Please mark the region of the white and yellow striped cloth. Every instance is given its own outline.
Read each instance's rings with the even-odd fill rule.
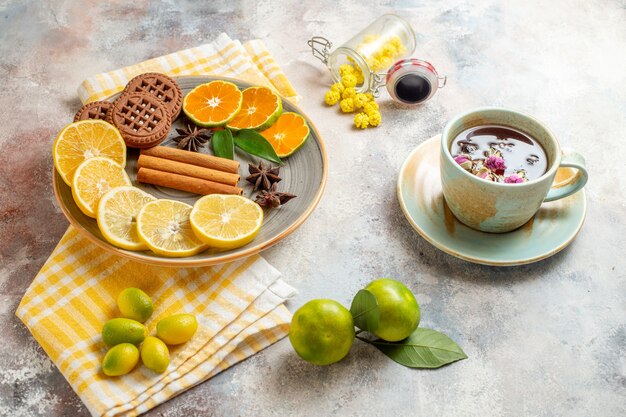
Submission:
[[[296,291],[280,279],[280,273],[259,256],[218,266],[197,268],[168,268],[145,265],[108,253],[90,242],[75,229],[70,227],[26,292],[16,312],[94,416],[137,415],[210,378],[221,371],[274,343],[287,335],[291,316],[284,304]],[[156,309],[146,324],[150,333],[154,333],[157,321],[169,315],[184,312],[195,314],[200,328],[189,343],[170,348],[171,362],[165,374],[156,374],[139,364],[130,374],[120,377],[106,377],[99,366],[106,350],[100,335],[102,326],[107,320],[117,317],[116,296],[126,287],[139,287],[152,297]],[[128,80],[140,73],[154,71],[175,75],[184,74],[216,74],[244,79],[256,84],[270,85],[283,95],[295,101],[298,97],[283,73],[260,41],[255,40],[242,45],[223,34],[213,43],[150,60],[139,64],[89,78],[78,88],[82,102],[102,99],[122,89]]]
[[[217,75],[242,79],[256,85],[267,86],[276,90],[284,97],[296,103],[300,98],[282,70],[278,65],[261,40],[251,40],[242,45],[239,41],[230,39],[226,34],[222,33],[214,42],[145,61],[140,63],[105,73],[95,75],[83,81],[78,90],[79,99],[84,103],[95,101],[108,97],[122,90],[129,80],[142,73],[149,72],[161,72],[171,76],[190,75]]]

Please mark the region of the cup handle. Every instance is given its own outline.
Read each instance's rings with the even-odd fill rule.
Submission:
[[[545,202],[553,201],[572,195],[584,187],[588,179],[588,174],[583,156],[576,152],[568,149],[563,149],[563,155],[559,167],[569,167],[577,169],[577,174],[570,178],[567,183],[557,188],[551,188],[548,193],[544,201]]]

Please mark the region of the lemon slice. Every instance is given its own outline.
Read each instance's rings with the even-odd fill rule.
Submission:
[[[215,248],[232,249],[245,245],[254,239],[260,230],[263,220],[263,211],[258,204],[242,196],[213,194],[202,197],[196,202],[190,215],[191,226],[194,232],[202,241]]]
[[[144,242],[140,240],[137,232],[136,219],[139,212],[144,205],[157,199],[153,196],[133,186],[123,186],[114,188],[107,192],[100,198],[97,211],[97,220],[99,228],[102,234],[108,242],[118,247],[129,250],[147,250],[148,246]]]
[[[66,184],[72,187],[72,180],[75,172],[79,165],[86,160],[93,157],[108,157],[124,168],[126,161],[126,145],[118,129],[112,125],[101,120],[84,120],[66,125],[58,135],[53,145],[53,158],[55,167]]]
[[[122,167],[111,159],[102,157],[95,157],[86,160],[78,166],[74,174],[72,184],[72,194],[76,203],[82,212],[89,217],[96,218],[96,212],[101,196],[113,188],[120,186],[131,185],[131,181]]]
[[[191,228],[189,216],[192,206],[178,201],[161,199],[146,204],[140,211],[137,217],[137,230],[139,237],[153,252],[166,257],[182,257],[194,255],[206,249],[205,245],[196,237]]]

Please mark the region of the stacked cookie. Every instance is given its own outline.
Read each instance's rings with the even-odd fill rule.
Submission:
[[[144,73],[132,79],[126,86],[119,98],[112,103],[103,101],[89,103],[79,110],[73,121],[89,119],[100,119],[105,120],[118,128],[127,146],[135,148],[149,148],[160,144],[166,137],[172,125],[181,112],[183,95],[181,89],[173,79],[163,74],[157,73]]]

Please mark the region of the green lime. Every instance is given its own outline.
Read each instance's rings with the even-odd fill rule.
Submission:
[[[157,323],[157,337],[167,344],[170,345],[175,345],[185,343],[193,336],[197,329],[198,325],[196,318],[192,315],[188,314],[177,314],[164,318]]]
[[[128,343],[121,343],[109,349],[104,358],[102,364],[102,369],[105,374],[109,376],[120,376],[129,373],[136,365],[139,359],[139,351],[135,345]]]
[[[132,319],[137,321],[143,323],[150,317],[153,312],[153,306],[151,298],[146,293],[139,289],[130,287],[125,289],[118,295],[117,302],[118,307],[121,313],[122,317]]]
[[[136,345],[142,342],[147,335],[147,330],[145,326],[137,321],[125,318],[116,318],[108,321],[103,327],[102,336],[104,343],[108,346],[114,346],[123,343],[130,343]]]
[[[300,357],[309,362],[318,365],[328,365],[339,361],[347,355],[354,341],[355,333],[352,315],[348,310],[336,301],[327,299],[316,299],[308,302],[298,309],[292,318],[289,338],[293,347]]]
[[[382,339],[388,341],[397,341],[402,340],[411,335],[418,325],[420,320],[420,311],[419,306],[413,294],[405,285],[398,281],[386,278],[381,278],[370,283],[365,289],[372,293],[376,298],[379,308],[380,316],[378,328],[373,333]]]
[[[145,366],[155,372],[160,373],[164,372],[167,368],[170,362],[169,351],[165,343],[156,337],[147,336],[141,346],[140,351],[142,361]]]

